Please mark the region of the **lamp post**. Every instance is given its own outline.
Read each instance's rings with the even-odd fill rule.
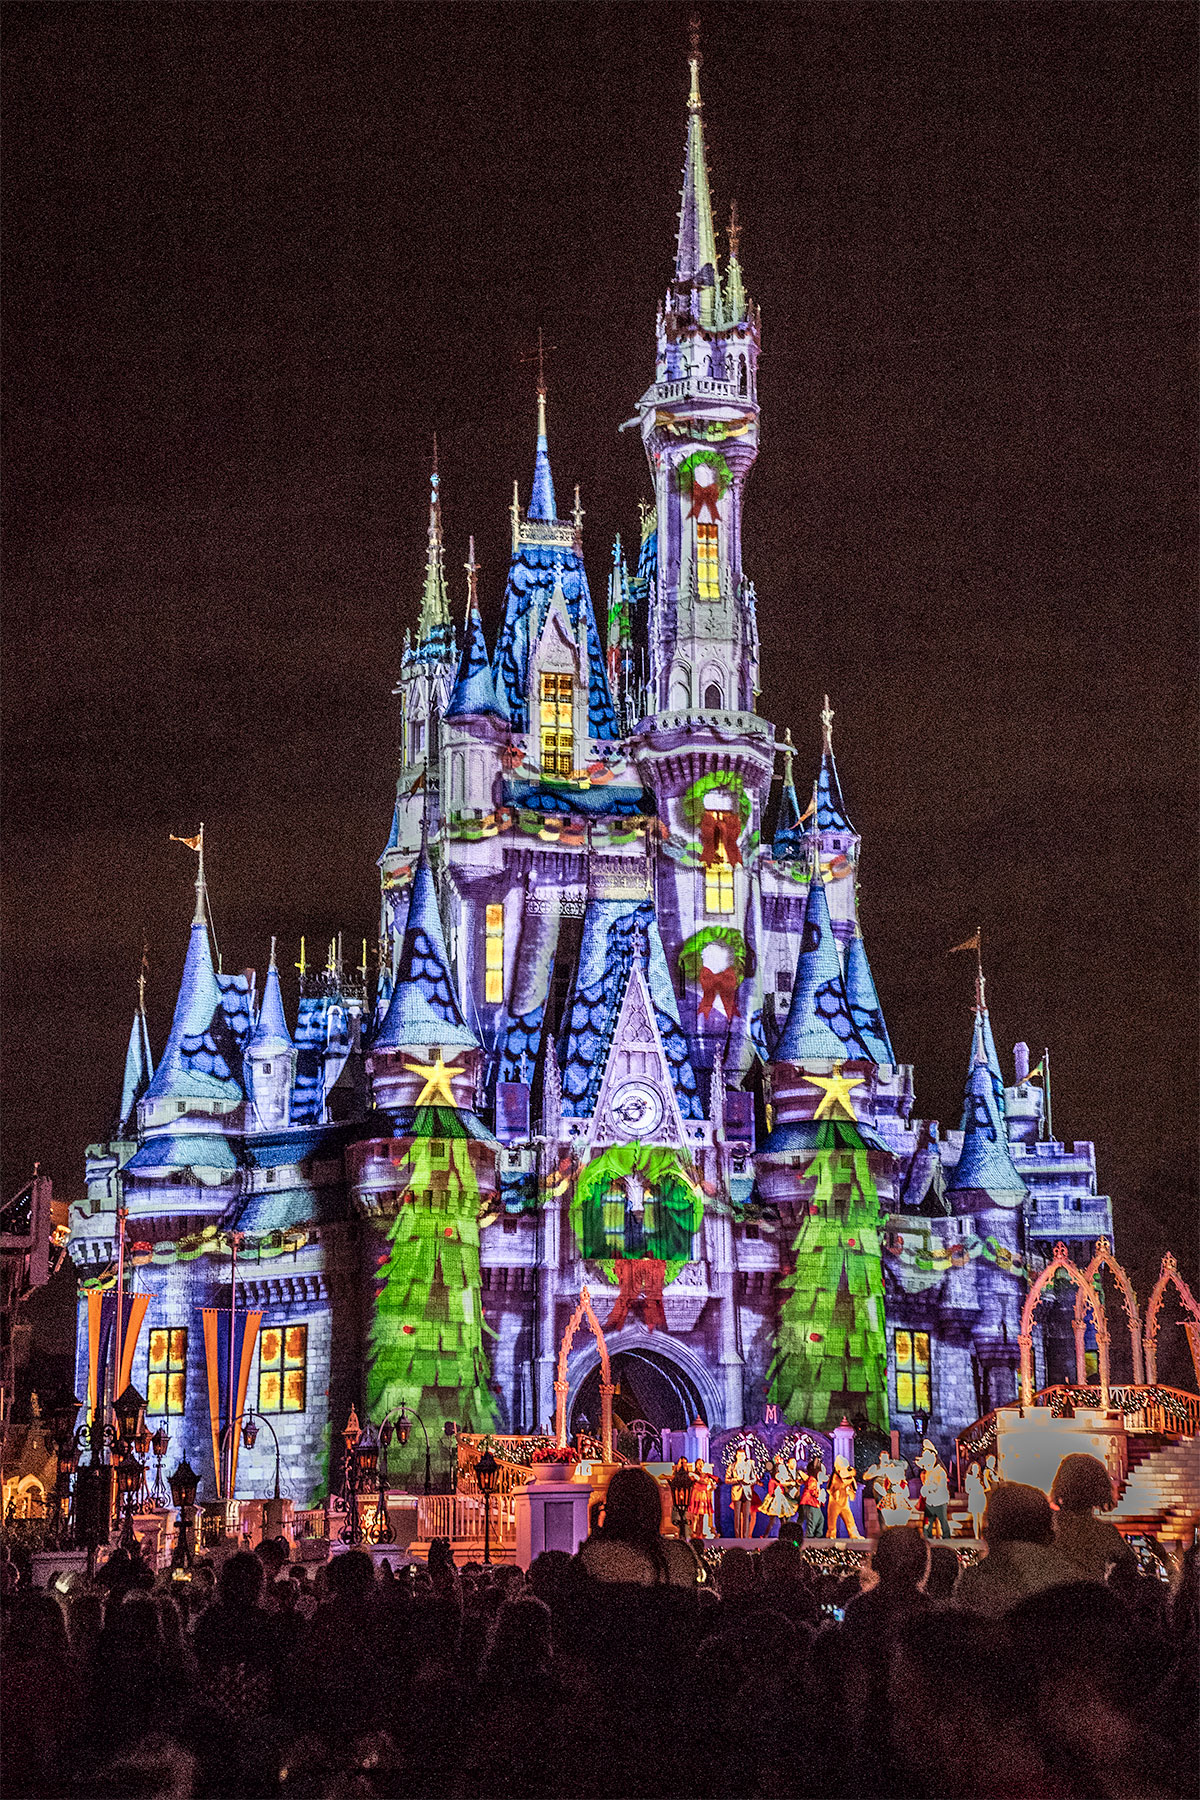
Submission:
[[[387,1414],[379,1429],[379,1441],[385,1452],[394,1434],[401,1447],[406,1445],[411,1434],[411,1427],[414,1422],[420,1426],[424,1441],[424,1473],[423,1490],[426,1496],[432,1492],[431,1473],[431,1452],[428,1432],[423,1421],[415,1411],[411,1411],[404,1402]],[[394,1428],[390,1425],[394,1416],[396,1420]]]
[[[129,1448],[117,1465],[115,1472],[119,1502],[124,1500],[124,1522],[119,1541],[119,1548],[133,1552],[138,1552],[138,1543],[133,1527],[133,1515],[138,1495],[144,1479],[144,1467]]]
[[[358,1421],[356,1410],[353,1405],[343,1435],[345,1446],[344,1477],[343,1493],[348,1512],[347,1521],[340,1534],[340,1540],[351,1547],[358,1547],[362,1542],[362,1532],[358,1511],[358,1479],[359,1469],[357,1449],[363,1433]]]
[[[150,1439],[150,1448],[155,1458],[155,1475],[154,1484],[150,1494],[151,1504],[164,1511],[170,1503],[169,1495],[163,1484],[162,1467],[170,1441],[165,1425],[161,1423]]]
[[[79,1464],[79,1441],[76,1434],[76,1421],[82,1402],[68,1391],[50,1409],[49,1419],[56,1450],[55,1512],[53,1535],[56,1547],[65,1547],[70,1540],[70,1481]]]
[[[688,1541],[688,1504],[691,1492],[695,1484],[695,1478],[684,1459],[680,1458],[673,1469],[669,1481],[669,1486],[673,1503],[680,1516],[680,1533],[683,1540]]]
[[[194,1538],[195,1498],[200,1478],[184,1458],[168,1481],[173,1501],[179,1510],[179,1522],[171,1566],[192,1568],[194,1560]]]
[[[475,1467],[475,1475],[485,1503],[485,1530],[484,1563],[490,1566],[490,1509],[492,1496],[499,1490],[502,1472],[499,1464],[489,1447],[486,1446]]]

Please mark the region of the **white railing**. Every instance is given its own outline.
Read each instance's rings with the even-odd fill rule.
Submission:
[[[417,1540],[426,1544],[436,1537],[447,1538],[454,1544],[469,1543],[483,1545],[485,1534],[483,1496],[461,1493],[418,1496],[417,1501]],[[496,1545],[516,1542],[515,1493],[496,1495],[491,1502],[490,1539]]]

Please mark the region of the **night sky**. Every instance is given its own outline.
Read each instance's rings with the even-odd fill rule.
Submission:
[[[420,591],[430,443],[437,431],[452,595],[462,605],[467,532],[475,532],[489,642],[500,616],[514,475],[527,501],[533,461],[533,377],[519,355],[547,332],[551,451],[561,511],[580,482],[592,595],[602,601],[614,531],[633,541],[648,480],[636,434],[616,435],[652,374],[654,309],[669,277],[685,127],[687,6],[10,5],[5,8],[5,723],[4,1192],[40,1157],[67,1198],[82,1195],[83,1148],[112,1124],[144,935],[155,1054],[166,1037],[191,914],[194,859],[167,837],[205,824],[213,912],[226,967],[265,966],[272,932],[290,965],[302,931],[320,956],[332,931],[373,936],[397,755],[394,680]],[[703,6],[703,84],[713,192],[722,225],[738,199],[746,283],[763,310],[762,449],[746,500],[746,564],[759,589],[765,712],[798,739],[802,785],[816,772],[821,694],[831,694],[842,788],[863,841],[862,904],[868,947],[897,1053],[915,1064],[920,1110],[956,1126],[970,1039],[971,958],[945,952],[982,923],[993,1019],[1006,1068],[1014,1039],[1052,1046],[1056,1134],[1095,1141],[1123,1252],[1143,1298],[1166,1246],[1195,1271],[1195,9],[1186,5]]]

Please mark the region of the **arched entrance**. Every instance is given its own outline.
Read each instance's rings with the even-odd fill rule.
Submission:
[[[626,1429],[636,1420],[645,1420],[659,1430],[686,1430],[697,1416],[705,1418],[705,1408],[697,1386],[677,1362],[648,1347],[631,1346],[612,1354],[610,1368],[615,1391],[612,1399],[614,1428]],[[571,1430],[580,1430],[585,1419],[593,1431],[600,1414],[600,1391],[601,1369],[598,1361],[579,1383],[571,1408]]]

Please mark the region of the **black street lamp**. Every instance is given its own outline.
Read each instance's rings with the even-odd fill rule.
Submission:
[[[681,1538],[686,1541],[688,1537],[688,1502],[695,1483],[695,1477],[685,1461],[681,1457],[673,1469],[669,1481],[669,1486],[674,1506],[679,1514]]]
[[[172,1568],[185,1566],[190,1569],[194,1561],[194,1535],[195,1499],[200,1477],[184,1458],[168,1481],[172,1499],[179,1511],[179,1521],[172,1561]]]
[[[364,1434],[359,1424],[356,1410],[353,1406],[342,1435],[345,1444],[344,1479],[343,1493],[348,1513],[347,1521],[340,1534],[340,1541],[353,1548],[361,1545],[363,1538],[358,1505],[360,1463],[359,1450]],[[372,1439],[372,1445],[377,1455],[377,1448]]]
[[[484,1564],[490,1566],[490,1510],[492,1496],[499,1491],[502,1474],[500,1466],[489,1446],[485,1448],[475,1467],[475,1475],[485,1503],[485,1531]]]
[[[137,1538],[133,1528],[133,1515],[136,1502],[144,1477],[144,1465],[132,1454],[132,1450],[127,1450],[115,1470],[119,1500],[123,1500],[125,1511],[124,1522],[119,1542],[120,1548],[134,1552],[138,1550]]]
[[[411,1434],[411,1427],[414,1422],[420,1426],[424,1441],[424,1477],[423,1490],[426,1496],[432,1492],[430,1442],[427,1429],[419,1415],[402,1403],[389,1413],[380,1427],[379,1440],[385,1453],[394,1435],[401,1447],[406,1445]],[[393,1414],[397,1414],[395,1427],[391,1423]]]
[[[150,1438],[149,1447],[155,1458],[155,1480],[150,1494],[151,1504],[160,1509],[165,1509],[170,1502],[167,1492],[163,1485],[162,1468],[170,1440],[164,1423],[160,1425]]]
[[[82,1402],[68,1391],[50,1408],[49,1422],[56,1449],[55,1514],[53,1525],[53,1537],[57,1547],[65,1547],[69,1541],[70,1497],[70,1481],[78,1466],[80,1453],[76,1430],[76,1421]]]

